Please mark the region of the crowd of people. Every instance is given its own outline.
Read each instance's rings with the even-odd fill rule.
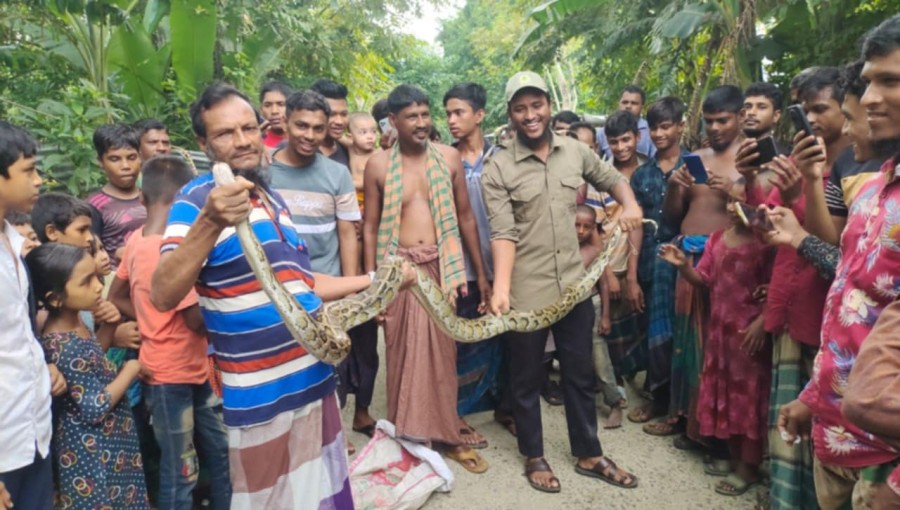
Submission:
[[[625,489],[638,487],[638,477],[610,459],[598,438],[598,408],[606,428],[620,428],[625,417],[651,436],[672,436],[674,447],[702,454],[705,474],[722,477],[714,490],[725,497],[740,495],[767,476],[769,509],[900,509],[900,342],[895,328],[900,318],[900,190],[900,15],[869,31],[858,62],[806,69],[791,81],[789,107],[780,88],[768,83],[712,88],[697,113],[671,95],[650,102],[635,84],[623,89],[618,109],[599,130],[572,111],[553,112],[548,87],[538,74],[524,70],[509,77],[504,96],[510,124],[493,145],[484,132],[486,89],[475,83],[455,84],[442,98],[453,146],[440,144],[427,94],[413,85],[399,85],[370,112],[349,112],[347,87],[327,79],[299,92],[278,81],[264,85],[256,102],[228,84],[209,85],[190,108],[191,123],[198,145],[211,161],[229,164],[237,180],[222,187],[172,151],[166,126],[154,120],[100,126],[92,139],[107,183],[84,201],[61,192],[41,192],[37,141],[22,128],[0,121],[0,215],[5,218],[0,255],[0,509],[192,508],[202,498],[212,508],[353,508],[347,461],[356,449],[344,432],[340,411],[354,394],[351,430],[373,436],[377,422],[370,412],[379,365],[378,330],[383,328],[388,419],[398,436],[433,448],[474,475],[488,471],[487,439],[463,418],[486,410],[516,438],[528,485],[542,492],[559,492],[563,487],[545,458],[540,401],[564,406],[575,472]],[[550,308],[599,256],[609,261],[588,298],[544,331],[508,333],[473,344],[458,343],[436,326],[415,295],[404,289],[379,317],[350,331],[351,354],[335,368],[316,359],[295,341],[253,274],[234,227],[247,219],[277,277],[307,312],[370,287],[385,256],[404,257],[404,285],[413,284],[412,265],[435,279],[462,318]],[[704,145],[691,154],[683,145],[686,115],[703,115]],[[793,118],[789,137],[779,140],[778,127],[784,110]],[[643,404],[627,405],[637,391]],[[556,359],[560,381],[550,376]]]

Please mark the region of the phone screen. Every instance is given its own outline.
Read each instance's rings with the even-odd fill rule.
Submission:
[[[688,170],[694,179],[696,184],[705,184],[708,179],[708,173],[699,155],[692,154],[683,156],[683,160]]]

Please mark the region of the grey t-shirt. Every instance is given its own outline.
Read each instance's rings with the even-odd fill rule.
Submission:
[[[282,196],[290,211],[296,230],[307,244],[313,271],[341,277],[340,245],[336,221],[360,221],[361,216],[353,182],[348,168],[317,153],[314,162],[307,167],[295,167],[276,161],[270,166],[271,186]]]

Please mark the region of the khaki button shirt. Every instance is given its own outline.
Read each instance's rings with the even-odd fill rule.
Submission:
[[[546,164],[534,155],[532,150],[515,138],[493,154],[485,164],[482,177],[482,190],[491,230],[491,240],[509,240],[516,243],[516,255],[512,273],[510,295],[511,307],[522,312],[544,307],[558,300],[565,289],[583,276],[584,268],[575,231],[576,192],[585,180],[601,191],[608,191],[625,179],[612,165],[599,159],[588,147],[575,139],[553,135],[551,139],[551,149]]]

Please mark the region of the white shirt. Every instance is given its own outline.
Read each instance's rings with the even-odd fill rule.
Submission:
[[[30,320],[28,301],[29,283],[25,267],[20,256],[25,240],[8,222],[4,222],[4,231],[13,249],[14,257],[10,253],[5,243],[0,238],[0,473],[12,471],[34,463],[36,450],[42,458],[47,458],[51,437],[51,402],[49,373],[42,348],[33,333]]]

